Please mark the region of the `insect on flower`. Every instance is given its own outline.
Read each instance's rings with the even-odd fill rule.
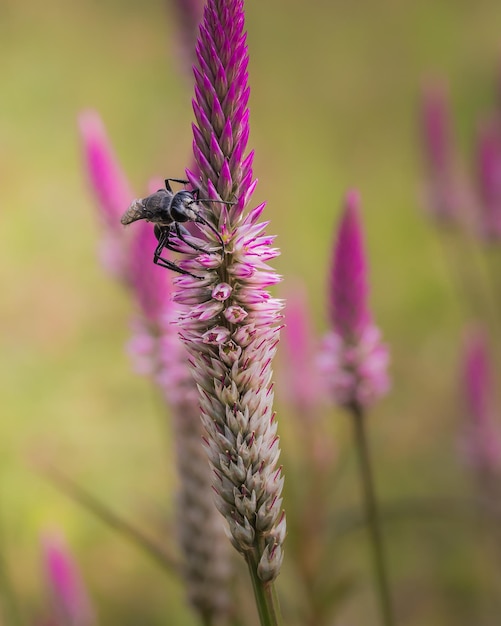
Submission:
[[[146,198],[134,200],[121,218],[121,224],[126,225],[141,219],[154,223],[154,233],[158,241],[158,245],[154,253],[153,263],[179,273],[191,276],[195,278],[202,278],[180,267],[175,263],[161,256],[164,249],[172,250],[176,252],[180,251],[172,240],[173,235],[194,250],[214,255],[216,252],[201,247],[186,239],[191,234],[181,223],[190,222],[205,225],[215,234],[221,245],[221,253],[224,254],[224,242],[222,236],[216,229],[201,213],[200,203],[216,202],[224,204],[235,204],[233,202],[211,199],[199,198],[199,189],[189,191],[185,189],[175,192],[171,188],[170,181],[187,185],[187,180],[172,178],[166,178],[165,183],[165,189],[160,189]]]

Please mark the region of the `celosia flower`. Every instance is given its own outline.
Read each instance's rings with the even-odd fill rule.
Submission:
[[[424,158],[426,170],[426,207],[437,220],[446,223],[458,222],[464,199],[458,184],[452,135],[452,126],[448,100],[445,85],[438,83],[426,85],[423,95],[421,115],[421,130],[423,141]]]
[[[368,294],[367,271],[362,232],[359,216],[359,197],[357,192],[351,191],[346,195],[345,205],[339,228],[330,277],[329,291],[330,299],[330,319],[332,330],[324,339],[319,361],[328,389],[337,403],[344,406],[352,406],[365,407],[387,392],[389,385],[387,370],[389,356],[387,349],[381,341],[380,331],[374,324],[368,308]]]
[[[228,544],[220,516],[213,502],[206,455],[202,445],[202,429],[197,389],[188,366],[188,354],[173,323],[177,316],[171,297],[170,274],[152,262],[157,242],[150,224],[139,222],[131,232],[132,238],[125,238],[120,218],[131,199],[125,179],[116,162],[102,125],[95,115],[87,118],[82,117],[81,129],[86,150],[90,178],[104,221],[109,243],[113,240],[120,263],[119,277],[130,289],[138,305],[138,311],[133,320],[133,336],[128,345],[138,373],[151,376],[161,390],[166,403],[170,407],[174,425],[177,467],[180,481],[177,504],[177,518],[178,536],[183,554],[184,575],[188,597],[201,616],[220,623],[230,612],[228,581],[231,574],[227,548]],[[163,181],[156,180],[149,185],[152,191],[163,185]]]
[[[283,331],[283,337],[282,350],[284,355],[282,368],[285,380],[283,386],[287,393],[285,400],[293,406],[301,417],[307,420],[312,419],[321,401],[321,388],[315,360],[315,342],[312,331],[306,291],[303,284],[297,284],[287,292],[285,315],[286,324]]]
[[[201,394],[201,406],[209,459],[214,469],[214,488],[217,506],[229,524],[233,545],[244,554],[262,581],[271,581],[278,575],[282,559],[282,544],[285,533],[285,518],[281,508],[283,478],[277,464],[279,453],[276,418],[272,408],[273,394],[271,362],[277,347],[282,304],[268,293],[267,288],[279,281],[279,277],[266,263],[279,254],[272,246],[273,237],[264,234],[266,223],[258,222],[265,205],[244,212],[256,183],[252,178],[252,153],[244,157],[249,131],[247,68],[248,60],[242,0],[208,0],[198,40],[194,109],[197,123],[194,127],[194,153],[199,169],[199,177],[187,170],[187,175],[193,186],[200,189],[200,197],[217,198],[236,204],[208,204],[205,215],[220,230],[225,242],[225,254],[199,254],[185,246],[186,258],[179,264],[201,278],[177,276],[175,300],[184,308],[179,323],[182,337],[190,353],[194,375]],[[205,236],[211,249],[217,250],[221,247],[213,233],[205,227]]]
[[[95,623],[93,612],[87,594],[76,565],[63,539],[59,534],[53,533],[46,535],[43,539],[43,563],[48,582],[51,590],[58,622],[73,626],[89,626]]]
[[[492,366],[488,354],[486,336],[478,330],[469,334],[465,348],[461,387],[464,391],[467,413],[467,422],[463,439],[463,444],[467,461],[477,469],[497,473],[501,468],[501,435],[495,424],[494,397],[494,391],[492,373]]]
[[[483,236],[492,240],[499,240],[501,236],[501,130],[497,120],[492,119],[484,122],[480,127],[477,152],[477,161],[478,183],[480,199],[480,208],[478,217],[480,222],[480,230]]]
[[[89,180],[90,186],[96,197],[97,204],[104,226],[104,236],[100,248],[100,257],[105,269],[118,278],[124,279],[126,259],[126,254],[124,238],[124,231],[120,223],[121,216],[133,197],[127,179],[120,166],[110,143],[104,126],[100,117],[97,112],[89,110],[81,113],[79,117],[79,127],[83,145],[85,165]]]

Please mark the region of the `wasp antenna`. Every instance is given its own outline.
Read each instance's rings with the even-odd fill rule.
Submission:
[[[211,203],[219,203],[228,205],[232,205],[236,204],[236,201],[225,201],[217,199],[202,199],[198,198],[197,202]]]

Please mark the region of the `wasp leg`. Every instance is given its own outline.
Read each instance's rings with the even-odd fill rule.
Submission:
[[[203,277],[195,275],[188,271],[181,268],[172,261],[163,258],[161,255],[164,249],[170,249],[176,252],[169,240],[170,230],[167,229],[156,233],[159,243],[154,253],[153,262],[161,267],[165,268],[184,275],[188,275],[199,280],[203,280]]]
[[[216,252],[208,250],[205,248],[189,242],[185,238],[186,235],[192,235],[189,231],[176,222],[174,226],[176,233],[177,237],[187,245],[193,249],[197,251],[202,252],[208,254],[216,254]]]
[[[170,182],[177,182],[183,184],[188,184],[189,182],[188,180],[175,178],[166,178],[165,181],[165,186],[168,191],[172,192],[172,188],[171,187]]]
[[[156,257],[155,255],[154,259],[154,263],[161,267],[168,269],[183,275],[188,275],[194,278],[202,281],[205,277],[195,275],[188,271],[181,268],[175,263],[171,261],[167,260],[160,256]]]
[[[166,248],[174,252],[185,253],[185,250],[180,249],[171,241],[172,229],[175,229],[176,235],[181,241],[194,250],[209,254],[216,254],[212,251],[209,251],[202,247],[195,244],[191,243],[184,238],[193,235],[185,228],[177,223],[175,223],[169,228],[164,228],[155,226],[155,235],[158,241],[162,243],[162,247]]]

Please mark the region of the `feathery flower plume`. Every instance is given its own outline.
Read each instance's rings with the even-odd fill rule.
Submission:
[[[356,405],[365,408],[388,391],[389,385],[387,370],[389,356],[387,348],[381,341],[380,331],[373,322],[368,307],[368,294],[367,271],[362,231],[359,216],[359,194],[355,191],[350,191],[346,196],[344,209],[339,228],[330,278],[330,319],[333,330],[325,336],[319,359],[319,365],[325,377],[327,387],[337,403],[344,406]]]
[[[120,223],[121,216],[133,197],[128,181],[119,164],[109,140],[103,123],[98,113],[92,110],[86,110],[79,115],[79,128],[83,146],[85,165],[91,189],[94,193],[104,227],[104,235],[100,247],[100,259],[105,269],[113,276],[124,280],[126,258],[126,254],[123,229]]]
[[[43,552],[43,563],[48,582],[51,590],[58,622],[68,626],[90,626],[96,622],[90,602],[76,565],[61,535],[53,532],[45,535],[42,542]]]
[[[484,120],[480,128],[477,147],[477,171],[480,200],[480,206],[479,217],[481,234],[487,239],[497,241],[501,239],[501,128],[497,119]]]
[[[477,330],[470,333],[466,341],[462,374],[464,394],[467,412],[467,422],[462,443],[466,458],[470,465],[483,472],[487,472],[492,475],[498,474],[501,469],[501,435],[495,424],[494,395],[492,368],[488,353],[486,337],[481,331]]]
[[[151,261],[157,242],[151,225],[141,222],[136,225],[131,238],[125,238],[120,219],[132,196],[128,191],[128,185],[116,161],[102,124],[95,113],[88,117],[82,116],[80,127],[87,156],[86,161],[92,186],[95,192],[106,230],[115,237],[116,249],[121,260],[120,271],[116,276],[129,287],[139,309],[133,320],[133,336],[128,346],[138,373],[151,376],[161,390],[166,403],[170,408],[174,425],[177,467],[179,478],[177,517],[178,536],[183,554],[184,575],[188,597],[192,605],[203,618],[223,623],[230,610],[228,582],[231,573],[228,551],[228,543],[220,515],[214,505],[211,493],[211,481],[205,452],[202,445],[202,430],[197,390],[188,365],[188,355],[173,323],[177,315],[171,296],[170,275]],[[163,185],[163,181],[151,181],[154,190]]]
[[[219,231],[225,242],[224,255],[215,234],[204,226],[206,241],[200,239],[196,242],[211,252],[199,254],[185,245],[186,258],[179,264],[202,279],[187,276],[177,277],[175,299],[183,308],[179,323],[181,335],[190,353],[194,376],[199,388],[208,455],[214,470],[213,484],[217,506],[229,525],[233,546],[245,556],[256,584],[272,582],[280,571],[285,525],[281,494],[283,479],[277,465],[279,450],[276,419],[272,408],[273,392],[271,363],[277,347],[282,304],[266,290],[281,279],[266,263],[280,253],[272,245],[274,237],[262,234],[267,224],[259,221],[265,204],[244,212],[257,182],[252,179],[252,152],[245,157],[249,128],[247,69],[248,60],[242,0],[208,0],[197,46],[197,65],[194,69],[196,83],[193,104],[196,120],[193,146],[200,177],[187,170],[187,176],[202,198],[219,199],[236,204],[207,204],[205,215]]]
[[[458,184],[452,135],[452,125],[446,88],[444,84],[436,82],[426,85],[422,97],[421,120],[421,128],[426,175],[426,207],[437,220],[445,224],[451,224],[457,222],[460,216],[462,200],[462,194]]]

